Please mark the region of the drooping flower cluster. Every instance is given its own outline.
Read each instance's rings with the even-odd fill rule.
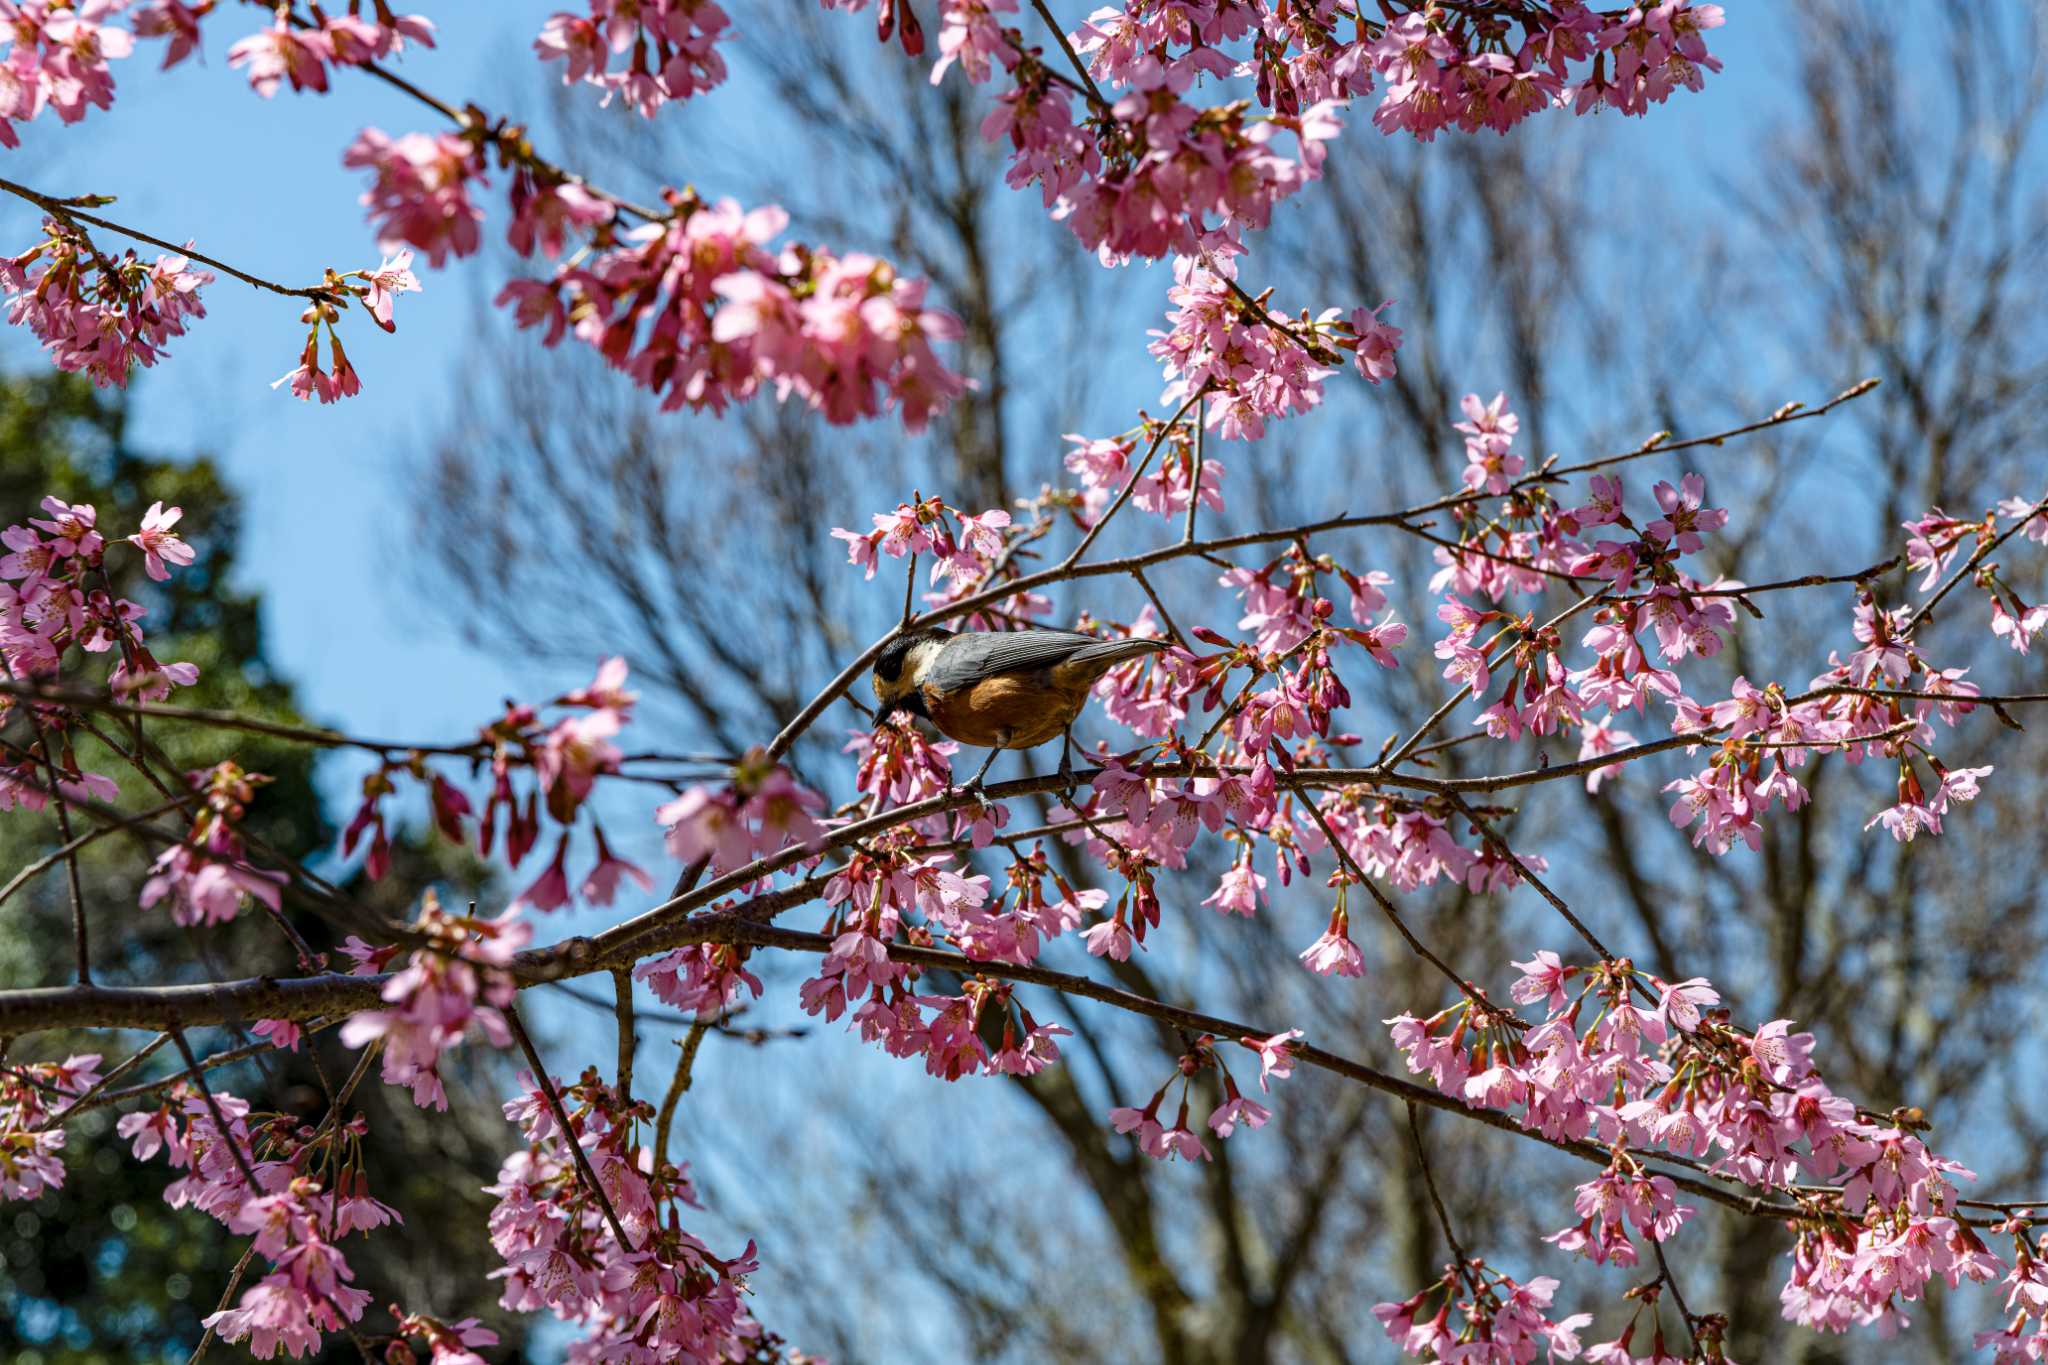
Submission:
[[[1166,4],[1134,0],[1098,9],[1064,41],[1087,60],[1086,86],[1046,64],[1039,45],[1002,21],[1019,9],[1013,0],[941,0],[936,82],[956,64],[975,84],[1009,76],[982,133],[1014,147],[1008,179],[1015,188],[1038,184],[1047,209],[1106,261],[1193,253],[1202,233],[1264,227],[1274,204],[1316,177],[1340,109],[1384,79],[1387,90],[1372,119],[1383,132],[1405,131],[1426,142],[1443,128],[1502,131],[1543,109],[1614,109],[1637,116],[1720,68],[1703,35],[1724,22],[1721,6],[1680,0],[1601,13],[1575,0],[1494,5],[1389,4],[1353,15],[1328,5],[1267,10],[1226,0]],[[1267,118],[1251,117],[1245,101],[1201,108],[1184,97],[1201,77],[1248,77]],[[908,7],[886,1],[879,8],[879,35],[886,43],[898,24],[906,51],[922,52],[923,35]],[[1291,135],[1299,151],[1291,158],[1273,148],[1279,135]],[[861,10],[866,0],[834,0],[830,7]]]
[[[1408,1355],[1424,1361],[1465,1362],[1487,1365],[1526,1365],[1542,1354],[1549,1361],[1578,1359],[1582,1347],[1578,1334],[1593,1322],[1592,1314],[1574,1314],[1553,1320],[1550,1314],[1558,1280],[1540,1275],[1523,1283],[1476,1257],[1466,1263],[1447,1267],[1444,1276],[1405,1301],[1379,1303],[1372,1312],[1386,1333]],[[1631,1365],[1631,1357],[1608,1355],[1609,1365]],[[1433,1314],[1429,1305],[1442,1295]]]
[[[429,264],[439,269],[451,254],[457,257],[473,254],[480,248],[483,211],[471,200],[471,185],[488,185],[481,148],[474,138],[460,134],[407,133],[395,139],[378,128],[365,128],[343,154],[343,166],[370,170],[373,182],[361,197],[377,230],[380,249],[390,254],[409,245],[425,253]]]
[[[1225,507],[1221,486],[1226,469],[1222,462],[1198,453],[1194,436],[1187,422],[1166,429],[1166,422],[1146,417],[1136,430],[1115,438],[1093,439],[1071,433],[1064,438],[1076,446],[1065,454],[1065,465],[1080,481],[1080,497],[1066,500],[1075,520],[1084,527],[1095,525],[1131,480],[1140,438],[1147,449],[1161,442],[1156,461],[1139,474],[1132,488],[1131,504],[1141,510],[1166,519],[1185,516],[1190,502],[1219,512]]]
[[[78,123],[90,108],[109,109],[114,85],[106,62],[132,54],[134,34],[109,22],[125,6],[125,0],[86,0],[78,5],[51,0],[10,0],[0,12],[0,147],[15,148],[21,145],[13,123],[30,121],[48,108],[64,123]]]
[[[416,942],[407,967],[391,976],[381,992],[386,1008],[355,1013],[343,1027],[342,1043],[356,1049],[378,1040],[382,1043],[382,1077],[385,1083],[408,1086],[417,1105],[444,1111],[448,1105],[438,1068],[441,1055],[461,1043],[474,1026],[496,1047],[507,1047],[512,1040],[501,1011],[512,1002],[518,986],[506,968],[532,937],[531,926],[519,920],[517,907],[491,919],[447,914],[431,889],[425,894],[413,928]],[[356,961],[356,974],[374,973],[395,950],[369,950],[352,937],[346,950]]]
[[[371,1195],[359,1158],[367,1126],[360,1115],[343,1123],[335,1113],[315,1129],[285,1114],[257,1115],[245,1100],[220,1090],[204,1096],[181,1081],[158,1108],[128,1113],[116,1125],[138,1160],[164,1154],[172,1167],[187,1172],[167,1187],[163,1198],[173,1208],[194,1207],[253,1241],[253,1250],[267,1258],[273,1267],[230,1308],[210,1314],[203,1322],[228,1343],[246,1342],[252,1355],[267,1360],[283,1352],[295,1359],[320,1350],[324,1336],[360,1319],[372,1296],[353,1284],[354,1273],[337,1239],[401,1221],[400,1214]],[[215,1109],[228,1126],[223,1133]]]
[[[0,1070],[0,1201],[31,1200],[63,1186],[66,1171],[59,1154],[67,1143],[61,1120],[67,1107],[100,1083],[100,1054],[69,1055],[62,1063],[14,1064]]]
[[[613,741],[630,718],[637,694],[625,688],[628,669],[623,657],[603,660],[592,683],[556,697],[551,704],[568,712],[549,725],[534,706],[509,701],[503,715],[481,729],[472,756],[488,767],[492,784],[475,831],[477,856],[490,857],[502,821],[506,862],[516,870],[542,836],[542,812],[561,830],[552,857],[541,875],[515,898],[513,905],[553,912],[579,897],[597,907],[611,904],[623,879],[630,878],[646,889],[653,884],[646,871],[614,854],[597,820],[590,825],[598,861],[573,889],[567,866],[572,830],[599,780],[619,773],[625,756]],[[364,846],[368,875],[380,880],[390,869],[391,844],[383,800],[398,791],[398,778],[406,777],[427,787],[434,828],[453,843],[468,843],[467,824],[476,811],[468,795],[416,753],[386,759],[363,779],[362,800],[341,838],[344,856]],[[521,797],[514,783],[514,772],[531,773],[533,784]]]
[[[722,84],[727,75],[726,63],[715,45],[732,36],[728,14],[713,0],[590,0],[587,15],[559,11],[548,19],[532,46],[541,61],[563,61],[563,84],[586,82],[604,91],[604,104],[617,94],[630,107],[649,119],[666,102],[686,99]],[[630,52],[632,56],[624,70],[610,70],[611,59]]]
[[[1596,1261],[1636,1265],[1636,1236],[1666,1242],[1692,1214],[1671,1178],[1647,1163],[1666,1153],[1690,1162],[1710,1157],[1713,1171],[1796,1208],[1799,1240],[1782,1300],[1787,1318],[1829,1330],[1897,1320],[1936,1275],[1950,1283],[1994,1278],[2004,1267],[1956,1212],[1955,1180],[1973,1174],[1924,1146],[1906,1114],[1872,1115],[1830,1090],[1811,1059],[1815,1040],[1780,1019],[1750,1030],[1734,1026],[1713,987],[1703,979],[1667,983],[1624,960],[1572,966],[1547,950],[1520,964],[1513,1000],[1544,1010],[1537,1025],[1475,993],[1425,1020],[1406,1013],[1386,1022],[1410,1069],[1466,1105],[1509,1112],[1525,1127],[1557,1142],[1592,1139],[1611,1153],[1607,1167],[1576,1191],[1577,1220],[1546,1240]]]
[[[731,1258],[720,1258],[683,1226],[684,1211],[701,1207],[686,1167],[680,1168],[636,1141],[638,1125],[654,1118],[650,1105],[625,1103],[590,1070],[575,1085],[557,1086],[571,1129],[564,1133],[545,1095],[535,1087],[505,1106],[506,1117],[522,1126],[529,1144],[508,1156],[489,1192],[498,1198],[489,1220],[492,1243],[505,1264],[490,1275],[503,1282],[500,1304],[513,1312],[547,1311],[582,1334],[568,1356],[574,1361],[651,1360],[712,1363],[747,1359],[771,1341],[745,1307],[746,1277],[757,1267],[753,1243]],[[604,1200],[584,1182],[569,1146],[579,1146]],[[622,1245],[611,1217],[628,1240]]]
[[[919,431],[966,386],[937,356],[932,344],[957,338],[960,323],[950,314],[925,306],[925,283],[900,277],[887,262],[869,256],[793,246],[769,250],[788,222],[779,207],[744,211],[730,199],[707,205],[678,195],[671,218],[616,234],[616,243],[559,268],[550,280],[516,279],[497,295],[522,327],[540,327],[548,347],[573,334],[641,386],[661,396],[663,409],[722,410],[769,387],[782,399],[794,394],[838,425],[895,410],[910,431]]]
[[[377,325],[387,332],[395,332],[394,309],[396,294],[420,291],[420,285],[410,266],[414,255],[410,250],[399,250],[376,268],[338,274],[329,270],[324,286],[327,296],[311,301],[299,320],[309,326],[299,365],[272,383],[273,389],[289,384],[291,393],[303,401],[317,397],[323,404],[359,394],[362,382],[346,356],[336,325],[350,298],[359,301]],[[319,344],[323,327],[328,337],[330,366],[324,370],[319,363]]]
[[[1215,1089],[1201,1099],[1211,1107],[1205,1124],[1219,1141],[1230,1138],[1239,1126],[1257,1129],[1271,1118],[1270,1110],[1243,1095],[1217,1047],[1219,1040],[1207,1034],[1192,1039],[1189,1049],[1178,1059],[1175,1075],[1162,1085],[1144,1108],[1120,1107],[1112,1109],[1109,1117],[1115,1132],[1133,1135],[1141,1152],[1158,1160],[1176,1156],[1190,1161],[1212,1159],[1205,1140],[1188,1124],[1195,1082],[1213,1072]],[[1302,1032],[1290,1030],[1268,1038],[1242,1037],[1234,1040],[1257,1057],[1261,1092],[1269,1090],[1269,1078],[1290,1076],[1294,1060],[1290,1045]],[[1170,1128],[1160,1122],[1159,1115],[1175,1082],[1181,1085],[1175,1121]]]
[[[80,226],[54,216],[43,223],[44,241],[17,255],[0,259],[0,294],[6,297],[9,324],[28,327],[60,369],[87,374],[99,387],[126,387],[134,366],[150,367],[163,357],[168,342],[184,334],[189,321],[206,315],[198,290],[214,281],[213,272],[192,267],[185,256],[159,255],[147,264],[130,249],[115,259],[104,254]]]

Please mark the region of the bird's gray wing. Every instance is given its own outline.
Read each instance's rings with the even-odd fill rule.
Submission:
[[[1037,629],[1011,632],[980,632],[957,635],[947,642],[925,674],[925,682],[948,694],[995,675],[1038,670],[1060,663],[1082,650],[1104,643],[1091,636],[1071,632]]]

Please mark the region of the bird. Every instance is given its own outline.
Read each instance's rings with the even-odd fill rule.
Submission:
[[[1001,749],[1029,749],[1062,736],[1061,776],[1071,782],[1070,730],[1096,681],[1118,664],[1169,648],[1169,641],[1148,638],[1102,639],[1080,633],[1036,628],[1004,632],[961,632],[933,628],[898,636],[884,648],[874,663],[870,682],[879,705],[874,722],[879,729],[901,711],[925,718],[946,737],[990,752],[966,789],[977,790]]]

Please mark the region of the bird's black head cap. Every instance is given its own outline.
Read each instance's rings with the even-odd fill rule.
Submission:
[[[949,631],[935,628],[899,636],[888,643],[875,661],[874,673],[886,682],[895,682],[901,675],[911,649],[921,641],[949,635]]]

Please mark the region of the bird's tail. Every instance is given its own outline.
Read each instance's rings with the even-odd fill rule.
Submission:
[[[1151,638],[1124,638],[1086,646],[1076,651],[1067,661],[1071,665],[1106,670],[1119,664],[1143,655],[1162,651],[1170,647],[1170,641]]]

